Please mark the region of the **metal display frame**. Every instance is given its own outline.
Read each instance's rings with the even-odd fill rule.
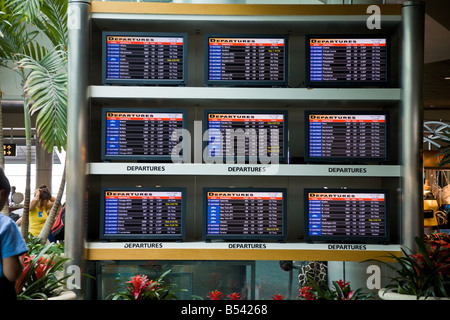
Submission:
[[[88,208],[87,197],[89,191],[86,177],[92,174],[92,168],[98,172],[108,171],[108,163],[104,168],[88,161],[89,140],[96,137],[88,137],[90,99],[97,95],[105,95],[104,99],[111,101],[128,90],[125,99],[130,99],[136,93],[142,97],[157,100],[165,97],[174,101],[197,99],[224,101],[229,97],[228,88],[211,88],[183,87],[173,91],[169,88],[151,88],[147,90],[139,87],[122,88],[118,87],[116,92],[90,84],[89,64],[92,21],[93,17],[100,25],[109,19],[122,21],[128,17],[136,17],[136,26],[154,19],[156,21],[178,21],[180,27],[191,25],[195,22],[223,21],[240,25],[249,21],[272,26],[282,20],[288,24],[301,22],[312,27],[322,22],[349,23],[366,21],[365,5],[327,6],[311,6],[303,5],[273,6],[274,12],[269,14],[261,8],[251,14],[256,7],[243,5],[204,5],[197,7],[163,3],[126,3],[127,8],[117,2],[107,2],[83,0],[68,0],[69,60],[68,104],[67,195],[65,241],[65,256],[71,260],[65,268],[68,274],[73,266],[78,266],[83,274],[87,259],[100,259],[112,252],[104,249],[101,244],[90,245],[86,239]],[[423,209],[422,188],[423,98],[424,4],[420,1],[408,1],[399,6],[381,5],[386,15],[384,21],[397,21],[397,12],[401,9],[400,19],[402,38],[400,58],[401,64],[398,74],[401,82],[398,89],[386,88],[370,90],[366,89],[343,89],[303,90],[299,88],[263,88],[247,92],[235,89],[235,100],[241,96],[249,101],[254,97],[275,99],[272,89],[277,91],[281,101],[289,102],[298,99],[308,101],[321,101],[323,93],[329,93],[329,99],[338,101],[363,100],[368,94],[381,101],[392,100],[400,103],[399,116],[402,121],[400,136],[399,165],[389,168],[395,171],[394,176],[400,180],[400,189],[398,199],[401,203],[399,229],[401,240],[399,245],[412,249],[416,246],[414,239],[423,235]],[[346,255],[356,254],[354,260],[371,253],[372,248],[366,252],[329,251],[319,248],[320,253],[315,252],[307,258],[322,258],[327,255],[332,260],[346,259]],[[288,250],[276,248],[273,257],[282,260],[286,258],[301,258],[309,249],[303,250],[304,244],[297,246],[288,244]],[[257,259],[267,259],[268,255],[259,250],[235,251],[228,258],[243,259],[241,255],[250,253]],[[217,249],[200,248],[192,248],[193,257],[201,257]],[[78,298],[82,298],[86,289],[82,285],[81,289],[75,289]],[[156,250],[147,252],[168,255],[173,251]],[[122,248],[113,252],[116,259],[121,259]],[[202,174],[199,166],[193,174]],[[284,168],[286,176],[293,170]],[[178,255],[184,249],[175,249]],[[309,167],[300,167],[307,172]],[[322,166],[322,170],[327,170],[328,166]],[[122,8],[125,12],[116,12]]]

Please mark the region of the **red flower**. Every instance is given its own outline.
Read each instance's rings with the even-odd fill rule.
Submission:
[[[213,291],[210,291],[208,295],[206,296],[212,300],[219,300],[223,295],[223,293],[217,290]]]
[[[340,300],[351,300],[354,291],[350,290],[350,282],[346,282],[342,280],[339,280],[335,282],[339,287],[342,292],[343,293],[336,291],[337,295]]]
[[[139,300],[142,296],[147,290],[149,286],[153,283],[153,279],[149,281],[146,275],[139,274],[141,275],[137,275],[130,278],[132,280],[125,282],[132,284],[132,285],[133,286],[128,288],[129,292],[132,294],[135,300]]]
[[[412,254],[409,256],[418,262],[423,262],[424,260],[424,256],[420,253],[416,253],[418,254]]]
[[[232,293],[227,296],[227,297],[231,299],[232,300],[241,300],[241,297],[239,293]]]
[[[276,294],[270,298],[272,298],[272,300],[283,300],[285,297],[283,295],[279,294]]]
[[[35,269],[33,277],[34,281],[41,279],[53,265],[53,262],[49,263],[49,258],[40,257],[35,264]],[[35,256],[29,256],[26,253],[23,258],[24,260],[24,265],[21,276],[16,281],[16,293],[19,294],[22,287],[24,285],[23,282],[25,278],[30,270],[30,266]]]
[[[450,243],[447,242],[443,240],[435,240],[436,245],[437,244],[440,244],[441,246],[441,248],[450,248]]]
[[[350,282],[344,282],[343,280],[340,280],[336,281],[336,282],[340,288],[342,290],[348,286]]]
[[[315,296],[313,292],[312,293],[313,288],[309,286],[305,286],[300,289],[299,288],[299,293],[298,297],[304,298],[302,299],[304,300],[315,300]]]

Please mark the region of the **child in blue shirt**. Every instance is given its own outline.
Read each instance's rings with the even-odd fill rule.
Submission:
[[[15,286],[14,283],[21,274],[23,269],[23,254],[29,250],[14,220],[7,216],[0,213],[0,300],[6,299],[11,300],[16,300]],[[10,184],[2,169],[0,167],[0,212],[7,201],[8,196],[10,192]]]

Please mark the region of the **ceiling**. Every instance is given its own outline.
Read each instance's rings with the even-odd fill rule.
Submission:
[[[426,16],[425,21],[425,26],[424,89],[424,107],[426,112],[436,110],[430,114],[440,115],[438,119],[450,121],[450,0],[427,0],[425,3]]]

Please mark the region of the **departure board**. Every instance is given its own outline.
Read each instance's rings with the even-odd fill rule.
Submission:
[[[305,225],[306,229],[305,238],[309,240],[357,240],[361,241],[376,240],[387,240],[387,193],[383,191],[331,190],[305,190],[305,198],[307,202],[305,213],[306,220]]]
[[[207,49],[206,83],[212,85],[216,84],[243,85],[286,85],[287,74],[287,37],[283,36],[242,36],[236,35],[224,36],[206,35]]]
[[[285,229],[285,191],[278,190],[258,191],[212,191],[206,190],[206,218],[205,235],[206,239],[263,239],[267,238],[280,239],[284,239]]]
[[[348,162],[384,162],[387,158],[387,128],[388,114],[383,112],[377,113],[350,113],[338,112],[322,113],[310,111],[312,112],[305,112],[305,119],[307,119],[306,130],[307,143],[306,144],[306,153],[305,157],[306,161],[325,161]]]
[[[103,80],[105,84],[111,84],[115,83],[122,84],[130,83],[149,84],[185,84],[185,79],[186,49],[187,36],[182,34],[171,34],[163,35],[143,33],[124,33],[104,32],[103,65],[104,69]]]
[[[125,190],[104,190],[104,208],[103,212],[102,239],[133,239],[170,238],[177,239],[182,238],[184,231],[184,216],[183,191],[179,190],[160,191],[154,190],[148,191]]]
[[[205,113],[206,124],[207,152],[208,161],[215,159],[224,159],[241,163],[247,161],[255,163],[257,162],[264,163],[277,163],[285,161],[287,150],[287,112],[280,111],[254,112],[250,111],[216,112],[207,110]]]
[[[104,148],[103,159],[127,159],[170,160],[172,156],[179,156],[183,152],[182,148],[176,148],[182,137],[182,130],[185,126],[185,114],[181,111],[163,111],[143,109],[142,110],[126,111],[128,109],[104,109],[103,120],[104,125],[103,132],[103,140]]]
[[[309,51],[307,55],[307,86],[338,86],[342,85],[347,86],[362,86],[366,85],[379,86],[386,86],[388,83],[388,41],[386,37],[365,37],[325,36],[321,37],[311,36],[307,36],[307,50]]]

